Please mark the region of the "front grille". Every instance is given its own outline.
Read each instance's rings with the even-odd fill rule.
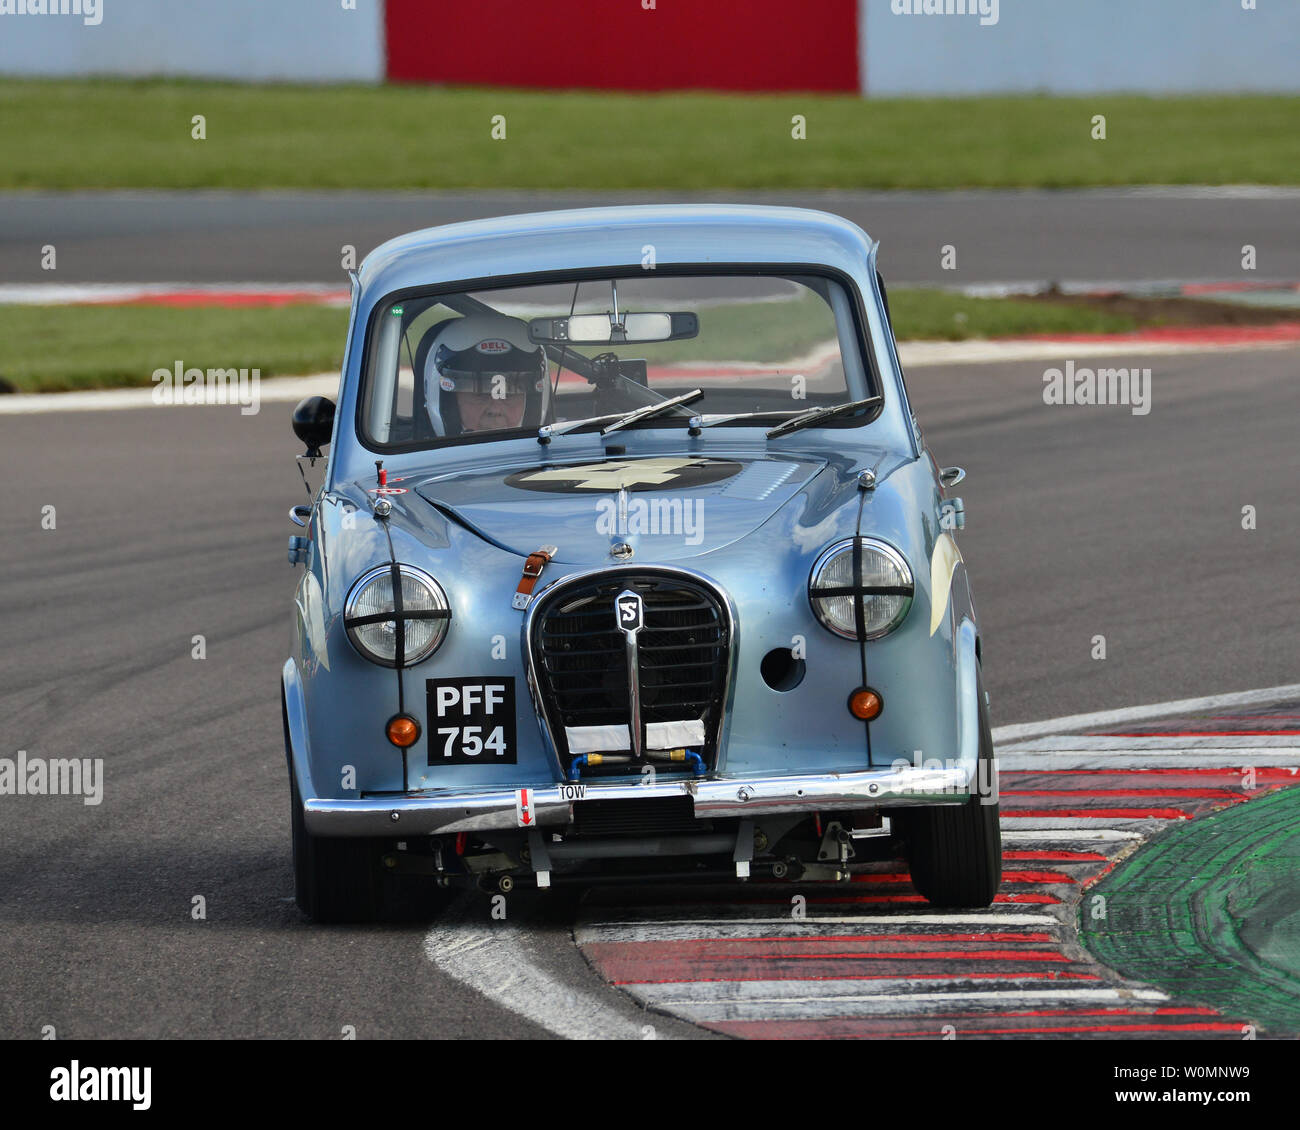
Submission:
[[[641,593],[646,623],[638,638],[642,719],[644,723],[703,720],[706,737],[705,748],[698,751],[712,767],[726,678],[729,642],[729,617],[717,597],[703,585],[684,577],[619,573],[561,586],[559,591],[545,596],[534,618],[531,642],[540,691],[559,753],[568,758],[565,727],[628,724],[630,714],[625,636],[616,628],[615,597],[627,588]]]

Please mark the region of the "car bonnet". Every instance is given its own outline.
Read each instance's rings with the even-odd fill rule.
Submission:
[[[827,464],[809,457],[672,454],[629,458],[588,459],[539,465],[534,463],[426,479],[414,487],[416,494],[487,540],[524,557],[544,545],[556,545],[555,561],[580,564],[608,562],[628,552],[610,553],[617,546],[628,546],[636,559],[677,560],[705,554],[751,533],[787,502]]]

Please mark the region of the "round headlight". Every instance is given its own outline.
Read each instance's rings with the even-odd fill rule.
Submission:
[[[451,614],[445,593],[437,582],[422,570],[403,564],[395,567],[401,581],[396,600],[393,581],[394,567],[390,565],[376,567],[363,574],[353,586],[346,600],[344,622],[348,637],[364,658],[388,667],[409,666],[420,662],[437,650],[446,635]]]
[[[906,616],[913,600],[914,586],[912,573],[904,557],[890,545],[870,538],[856,538],[837,543],[823,552],[814,565],[809,588],[810,601],[815,614],[824,627],[846,639],[877,640],[896,628]]]

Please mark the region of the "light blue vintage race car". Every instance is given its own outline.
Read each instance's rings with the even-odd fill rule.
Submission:
[[[963,523],[961,500],[946,495],[964,472],[936,465],[909,406],[873,244],[859,227],[828,213],[779,207],[690,205],[607,208],[506,217],[419,231],[379,246],[356,273],[339,403],[314,396],[295,409],[294,429],[313,459],[331,446],[320,493],[290,515],[306,532],[290,540],[290,562],[305,564],[282,688],[298,905],[316,921],[371,920],[422,891],[473,883],[493,891],[616,880],[849,880],[855,866],[903,852],[916,887],[933,905],[987,906],[1001,881],[998,805],[975,610],[954,533]]]

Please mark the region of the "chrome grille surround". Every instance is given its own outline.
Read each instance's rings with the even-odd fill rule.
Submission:
[[[568,778],[569,752],[564,728],[571,725],[629,724],[630,710],[626,639],[616,626],[614,602],[620,592],[632,588],[645,598],[646,627],[639,633],[638,646],[642,721],[649,722],[704,718],[706,740],[699,751],[711,773],[719,768],[718,752],[723,745],[734,674],[735,643],[734,608],[724,591],[703,575],[678,568],[625,565],[579,572],[551,583],[532,600],[523,628],[529,685],[560,780]],[[658,771],[672,773],[681,768],[678,763],[652,762]],[[617,771],[635,774],[640,767],[626,764]]]

